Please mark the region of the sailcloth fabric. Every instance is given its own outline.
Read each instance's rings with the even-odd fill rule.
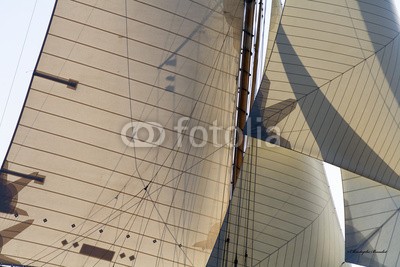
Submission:
[[[275,1],[272,5],[272,15],[266,59],[266,71],[251,114],[260,116],[263,132],[258,138],[268,138],[288,149],[248,147],[237,188],[234,193],[229,217],[238,219],[230,222],[226,215],[232,171],[231,133],[218,135],[217,143],[208,131],[209,139],[199,127],[209,129],[216,126],[226,129],[234,126],[243,6],[243,0],[112,0],[58,0],[17,129],[1,171],[0,242],[0,262],[36,266],[201,266],[214,263],[210,254],[224,221],[230,245],[223,259],[228,262],[264,266],[283,266],[295,262],[303,266],[339,266],[343,257],[343,244],[321,162],[323,160],[396,189],[400,189],[399,114],[400,89],[399,26],[391,1],[373,1],[337,0],[331,1],[287,0],[283,12]],[[349,206],[358,204],[357,198],[348,195]],[[250,127],[252,135],[259,129],[255,123]],[[366,230],[354,223],[359,232]],[[385,223],[380,229],[387,234]]]
[[[193,140],[188,136],[194,126],[212,127],[215,120],[220,127],[228,128],[234,124],[236,82],[243,6],[240,0],[211,1],[205,0],[178,1],[60,0],[56,5],[51,24],[15,135],[3,167],[14,174],[2,173],[2,195],[0,239],[1,263],[16,263],[35,266],[205,266],[211,252],[196,245],[200,242],[214,244],[217,234],[211,236],[209,231],[222,223],[228,202],[231,173],[231,155],[230,138],[216,146],[210,140],[198,147],[191,145],[202,143],[201,131],[195,131]],[[148,122],[158,125],[154,139],[161,138],[160,128],[164,131],[165,140],[154,147],[152,138],[134,139],[132,127],[121,133],[127,124]],[[44,178],[44,183],[22,178],[21,174]],[[185,128],[181,133],[177,128],[180,118],[186,118],[181,125]]]
[[[280,134],[283,146],[322,160],[398,189],[400,188],[400,155],[399,151],[400,139],[400,114],[399,110],[400,94],[399,26],[395,9],[392,1],[361,1],[345,0],[327,1],[287,0],[285,6],[271,56],[267,66],[265,81],[261,86],[258,102],[262,104],[258,112],[263,118],[263,126],[277,126],[273,131]]]
[[[399,266],[400,243],[398,239],[398,235],[400,227],[400,220],[399,216],[400,206],[400,194],[399,190],[394,189],[353,173],[346,171],[342,171],[345,209],[346,255],[346,262],[355,263],[364,266]]]
[[[344,240],[334,206],[322,162],[299,153],[249,137],[248,151],[242,174],[235,189],[231,204],[218,240],[211,255],[208,267],[221,266],[234,266],[236,259],[238,266],[276,267],[287,266],[317,267],[322,266],[340,266],[344,261]]]

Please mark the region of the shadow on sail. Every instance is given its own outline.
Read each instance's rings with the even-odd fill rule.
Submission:
[[[400,229],[400,191],[347,171],[342,170],[345,211],[345,237],[346,261],[361,265],[374,267],[379,266],[399,266],[398,256],[400,252],[400,245],[397,241],[396,236]]]
[[[279,50],[284,43],[285,54],[280,55],[283,62],[289,61],[299,69],[303,74],[304,83],[309,84],[310,92],[305,95],[301,86],[296,86],[297,76],[290,74],[289,64],[283,64],[286,70],[288,79],[290,83],[298,105],[304,115],[307,124],[319,148],[323,160],[327,162],[354,172],[359,173],[395,188],[400,188],[400,180],[396,171],[391,168],[384,159],[379,156],[352,128],[326,97],[307,70],[297,55],[285,33],[283,26],[280,30],[280,41],[276,44]],[[321,129],[332,129],[326,135],[332,135],[333,141],[327,143],[327,136],[321,134]],[[321,105],[329,113],[329,117],[319,117]],[[377,168],[371,169],[370,161]]]

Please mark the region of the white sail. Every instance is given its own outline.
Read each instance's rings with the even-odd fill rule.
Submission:
[[[280,0],[274,0],[272,1],[271,2],[271,8],[270,21],[269,28],[267,51],[265,60],[264,69],[267,66],[271,56],[274,45],[277,35],[279,27],[283,9],[282,10],[282,5]]]
[[[226,220],[226,225],[222,228],[220,237],[215,246],[214,251],[207,266],[234,266],[237,258],[237,266],[269,266],[273,267],[288,266],[339,266],[344,260],[344,240],[334,208],[322,162],[289,150],[250,138],[247,156],[240,179],[237,184]]]
[[[277,126],[275,132],[279,131],[283,141],[281,145],[341,167],[396,188],[400,188],[400,158],[399,147],[400,143],[399,80],[399,25],[392,1],[349,1],[345,0],[329,1],[287,0],[285,6],[266,73],[267,82],[262,85],[264,93],[259,96],[261,105],[259,113],[263,114],[265,126]]]
[[[400,205],[400,194],[399,190],[394,189],[353,173],[346,171],[342,171],[344,196],[345,210],[346,236],[346,261],[369,267],[382,266],[399,266],[400,243],[398,239],[398,235],[400,228],[400,219],[399,215]]]
[[[243,22],[243,0],[58,0],[52,20],[15,135],[1,170],[0,190],[0,263],[21,264],[33,266],[206,266],[235,265],[242,266],[344,266],[344,244],[321,161],[326,161],[400,190],[399,75],[399,26],[391,1],[333,1],[287,0],[283,12],[278,2],[265,3],[246,1],[248,19]],[[228,129],[235,125],[243,127],[248,116],[263,118],[261,132],[257,137],[293,150],[258,146],[259,140],[251,137],[249,145],[233,149],[230,145],[234,139]],[[272,5],[270,29],[242,29],[242,25],[258,27],[257,11]],[[250,88],[254,81],[255,67],[266,66],[260,89]],[[351,215],[360,196],[354,197],[350,191],[345,191]],[[256,41],[258,32],[269,33],[267,50]],[[350,220],[359,234],[366,230],[353,216]],[[237,185],[226,216],[231,184]],[[259,134],[256,124],[248,124],[252,136]],[[373,225],[386,234],[391,232],[384,225]],[[211,131],[216,126],[224,130],[215,137]],[[368,241],[387,242],[373,235]],[[396,227],[394,215],[386,220]],[[397,251],[397,243],[393,241],[391,253]],[[237,70],[244,60],[248,68]],[[256,44],[261,53],[254,59]],[[241,102],[246,103],[245,109],[236,104]],[[240,122],[234,114],[241,111]],[[251,102],[258,89],[255,104]],[[375,208],[368,216],[378,214]],[[367,260],[386,261],[376,257]],[[394,206],[385,206],[391,212]]]
[[[187,1],[60,0],[56,5],[51,24],[17,129],[2,170],[2,195],[1,230],[22,224],[17,235],[12,231],[1,231],[1,254],[5,262],[36,266],[205,266],[210,252],[194,245],[205,239],[213,225],[222,223],[227,205],[231,175],[231,138],[223,139],[217,147],[208,139],[203,147],[195,147],[190,142],[200,144],[204,138],[201,131],[195,131],[193,141],[189,135],[194,126],[212,127],[215,120],[220,127],[228,128],[234,124],[233,118],[240,37],[240,29],[233,28],[241,21],[243,6],[240,0],[222,1],[195,0]],[[140,132],[135,136],[132,123],[156,131],[152,139],[150,133]],[[186,118],[180,126],[187,127],[179,136],[179,119]],[[160,130],[165,131],[165,141],[157,143],[162,135]],[[215,242],[216,234],[210,242]]]

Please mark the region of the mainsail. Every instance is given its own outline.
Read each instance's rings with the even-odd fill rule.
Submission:
[[[2,168],[2,192],[9,192],[2,198],[1,207],[2,229],[22,225],[16,231],[1,231],[1,263],[16,263],[35,266],[205,266],[210,252],[197,248],[196,243],[207,240],[213,245],[217,236],[208,236],[210,229],[222,223],[227,208],[231,175],[231,138],[216,147],[208,140],[203,146],[195,147],[188,143],[202,143],[201,131],[196,131],[192,141],[188,132],[196,126],[212,127],[215,120],[222,127],[227,128],[233,125],[240,36],[240,29],[243,6],[240,0],[222,1],[195,0],[187,1],[59,0],[56,5],[50,26],[15,135]],[[135,126],[154,130],[156,134],[153,139],[135,130]],[[155,138],[166,137],[160,145],[152,147]]]
[[[58,0],[14,137],[1,170],[1,197],[0,262],[34,266],[220,266],[344,266],[344,244],[321,161],[326,161],[390,187],[400,189],[399,76],[399,24],[391,2],[340,0],[331,1],[287,0],[283,11],[279,1],[223,0]],[[228,131],[212,137],[200,129],[246,127],[250,137],[239,148],[230,146],[238,136]],[[349,215],[358,203],[351,190],[346,192]],[[350,217],[357,235],[367,230]],[[267,11],[271,13],[269,26],[262,25]],[[359,248],[376,238],[374,234],[367,242],[350,245]],[[378,264],[386,261],[377,256],[369,261]],[[266,140],[285,148],[268,147]],[[364,263],[364,256],[352,261]]]

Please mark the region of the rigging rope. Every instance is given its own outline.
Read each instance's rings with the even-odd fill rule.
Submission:
[[[2,115],[0,121],[0,130],[4,120],[4,117],[6,113],[10,98],[12,90],[13,90],[14,84],[17,74],[21,61],[23,52],[24,52],[27,39],[31,26],[34,14],[35,14],[37,4],[37,0],[36,0],[31,14],[27,30],[25,34],[25,35],[21,51],[18,58],[18,62],[16,67],[14,73],[12,81],[10,88],[8,92],[6,103],[4,108],[2,112]]]

